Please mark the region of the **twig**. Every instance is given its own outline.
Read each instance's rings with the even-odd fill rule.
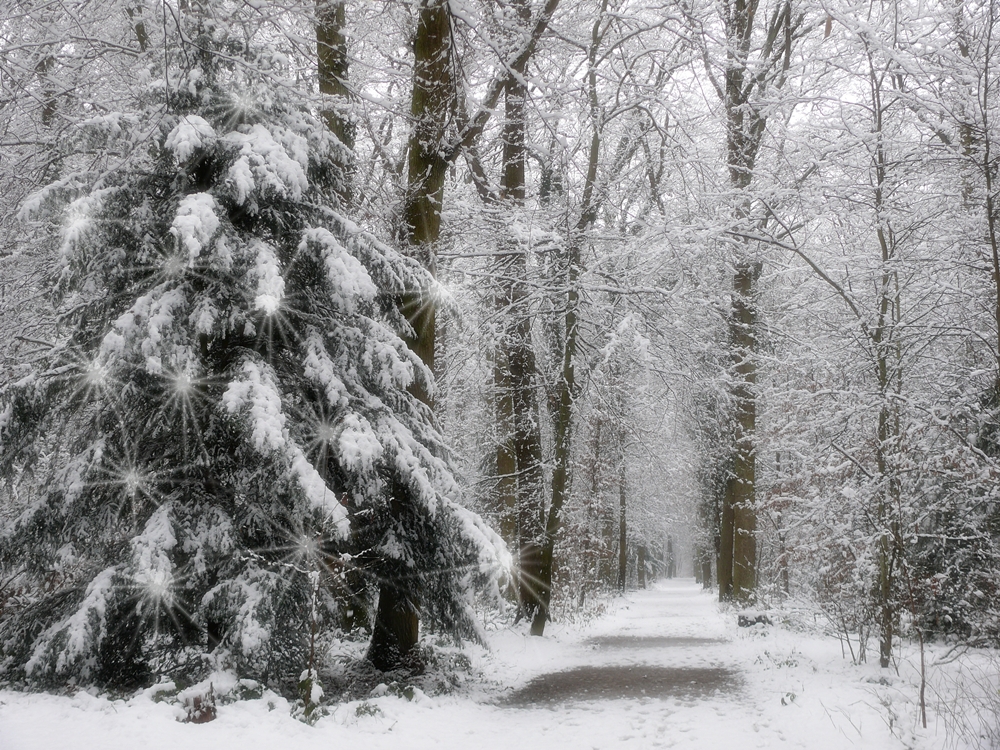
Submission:
[[[24,342],[44,346],[50,349],[54,349],[56,345],[50,342],[26,336],[20,335],[15,335],[15,339]]]

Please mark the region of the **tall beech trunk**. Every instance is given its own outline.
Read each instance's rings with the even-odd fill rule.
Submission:
[[[625,592],[627,583],[627,566],[628,556],[627,533],[627,501],[626,470],[624,449],[621,445],[619,453],[619,504],[618,527],[619,532],[618,539],[618,574],[617,581],[619,592]]]
[[[529,0],[509,0],[518,18],[519,33],[512,34],[512,48],[503,73],[488,86],[477,114],[461,123],[457,136],[442,152],[447,162],[464,153],[480,197],[500,218],[498,230],[501,240],[493,270],[498,281],[494,305],[503,326],[494,354],[496,451],[495,456],[496,475],[495,496],[502,538],[510,545],[518,547],[518,577],[519,619],[538,610],[538,587],[544,519],[541,427],[535,390],[537,369],[531,341],[531,323],[527,305],[527,252],[512,238],[504,238],[504,213],[522,205],[525,197],[525,89],[522,76],[560,0],[547,0],[533,20]],[[494,190],[478,158],[475,143],[497,107],[501,95],[505,98],[505,121],[503,129],[503,162],[500,191]]]
[[[732,599],[733,593],[733,563],[734,541],[734,509],[728,487],[729,483],[727,479],[727,490],[723,497],[720,517],[719,544],[717,558],[717,575],[720,601],[728,601]]]
[[[574,401],[576,395],[575,358],[577,354],[580,294],[579,279],[582,268],[582,252],[587,232],[596,221],[600,198],[596,193],[598,162],[600,153],[602,125],[597,90],[597,60],[601,39],[601,22],[607,10],[607,0],[602,0],[601,8],[593,25],[588,57],[587,87],[593,128],[583,193],[581,216],[567,238],[565,250],[566,274],[566,299],[563,321],[563,339],[560,354],[561,368],[556,387],[556,408],[553,422],[555,449],[551,495],[541,551],[537,585],[539,606],[532,620],[530,634],[541,636],[548,620],[551,601],[555,542],[561,525],[561,514],[569,491]]]
[[[738,265],[734,278],[733,308],[730,320],[735,378],[732,387],[736,411],[733,465],[732,474],[727,482],[725,500],[732,517],[732,597],[739,601],[746,601],[752,597],[756,583],[756,505],[755,501],[756,455],[755,437],[756,409],[755,383],[756,379],[756,319],[752,298],[756,281],[760,273],[760,264]]]
[[[421,262],[432,274],[436,271],[434,246],[440,236],[441,212],[446,174],[449,164],[442,151],[454,99],[450,21],[447,0],[424,0],[420,8],[414,40],[414,69],[411,102],[412,129],[408,140],[407,161],[407,188],[403,209],[403,234],[411,255]],[[401,308],[413,332],[403,338],[431,371],[435,370],[436,316],[435,303],[429,289],[415,289],[404,292]],[[418,386],[414,392],[428,405],[432,404],[431,395]]]
[[[345,147],[345,152],[339,162],[342,168],[337,193],[345,204],[351,199],[350,182],[353,165],[352,151],[355,143],[355,124],[345,112],[343,106],[350,94],[346,84],[349,72],[349,59],[345,32],[346,22],[345,0],[316,0],[316,37],[318,88],[321,94],[336,97],[337,101],[321,110],[321,115],[328,128]]]
[[[786,531],[783,527],[783,520],[782,515],[779,511],[777,518],[778,530],[777,534],[778,540],[778,568],[780,589],[786,599],[790,594],[789,551],[787,545],[787,536]]]
[[[451,39],[448,0],[425,0],[420,6],[414,40],[414,65],[411,113],[413,124],[408,143],[407,166],[407,187],[403,209],[403,236],[412,256],[418,259],[432,274],[435,270],[434,246],[440,235],[441,209],[448,162],[442,150],[454,98]],[[420,589],[415,578],[399,570],[395,576],[387,576],[380,585],[374,632],[368,655],[370,661],[382,670],[406,664],[419,636]],[[401,295],[398,305],[412,329],[403,339],[433,374],[435,366],[435,305],[429,289],[411,289]],[[410,500],[406,495],[408,488],[396,485],[392,505],[397,521],[401,520],[402,510]],[[417,382],[410,391],[428,406],[432,406],[432,394]]]
[[[354,165],[353,158],[355,127],[341,106],[348,98],[349,61],[345,31],[347,19],[344,0],[316,0],[315,27],[318,87],[321,94],[336,97],[337,101],[321,110],[320,114],[327,127],[345,147],[336,160],[340,170],[335,192],[343,205],[351,201],[350,183]],[[351,631],[371,623],[371,613],[365,605],[367,583],[361,570],[348,570],[343,582],[349,605],[342,616],[341,625],[345,630]],[[380,600],[380,606],[392,606],[390,596]]]
[[[510,456],[504,467],[515,471],[515,481],[505,484],[506,502],[512,502],[516,515],[516,537],[507,537],[518,549],[518,585],[519,617],[533,618],[539,607],[537,582],[539,575],[544,520],[541,427],[536,393],[537,369],[532,337],[528,282],[528,248],[515,238],[507,237],[502,240],[498,258],[499,296],[503,326],[499,344],[500,358],[507,369],[498,375],[498,413],[508,416],[506,439],[498,446],[498,469],[502,452]],[[515,61],[504,87],[503,159],[500,192],[500,217],[523,206],[526,193],[526,88],[523,76],[527,63],[526,59]],[[514,0],[513,4],[521,29],[527,32],[531,17],[528,0]]]
[[[539,572],[536,583],[539,606],[534,615],[530,631],[532,635],[543,635],[551,601],[554,546],[561,523],[561,513],[568,493],[574,396],[576,389],[574,361],[577,346],[579,293],[578,282],[580,270],[582,235],[578,235],[572,239],[567,248],[567,285],[564,340],[562,350],[562,365],[557,390],[558,394],[557,409],[554,422],[555,440],[555,450],[552,483],[552,493],[538,568]],[[592,153],[599,148],[599,139],[595,131]],[[596,174],[596,157],[593,157],[594,169]]]
[[[615,418],[618,424],[616,434],[619,501],[618,506],[618,590],[624,592],[627,586],[628,544],[628,467],[627,454],[628,434],[626,423],[630,416],[628,406],[628,397],[626,393],[626,373],[620,363],[615,362],[609,370],[608,379],[614,386],[614,396]]]
[[[756,589],[756,336],[757,318],[755,310],[756,287],[762,268],[745,236],[752,233],[752,198],[749,191],[753,178],[757,154],[766,128],[768,114],[753,102],[764,99],[769,89],[781,89],[788,69],[795,29],[802,19],[793,20],[790,0],[778,6],[763,24],[763,43],[752,71],[749,62],[758,15],[759,0],[736,0],[723,6],[723,21],[728,50],[724,84],[718,87],[725,107],[729,183],[733,196],[733,235],[736,239],[732,302],[728,323],[731,360],[730,396],[735,410],[735,430],[731,444],[731,472],[726,482],[722,510],[717,574],[720,600],[750,601]]]
[[[499,533],[510,548],[518,544],[517,467],[514,440],[514,415],[512,379],[504,345],[502,332],[500,341],[494,354],[494,393],[495,465],[496,477],[494,493],[496,510],[499,518]],[[507,314],[509,302],[499,293],[496,306],[498,315],[503,316]]]
[[[602,443],[603,419],[598,415],[591,420],[590,429],[591,439],[588,454],[589,487],[588,522],[593,524],[600,540],[590,548],[592,561],[593,584],[598,587],[610,580],[606,550],[612,549],[607,527],[607,514],[603,512],[603,505],[601,501],[602,485]]]
[[[56,89],[54,81],[51,75],[55,67],[56,59],[54,55],[44,55],[36,65],[35,70],[42,83],[42,96],[41,123],[47,127],[51,127],[54,123],[58,110]]]
[[[890,665],[898,611],[895,577],[900,546],[899,519],[895,511],[899,503],[899,481],[891,454],[896,448],[900,432],[897,408],[900,381],[898,328],[900,321],[899,284],[896,272],[892,267],[896,254],[896,239],[885,203],[889,164],[885,150],[881,77],[875,69],[869,51],[869,74],[874,118],[873,127],[876,140],[872,158],[876,231],[882,265],[878,289],[876,323],[871,335],[875,359],[875,372],[880,401],[877,426],[876,457],[879,483],[875,510],[878,538],[876,549],[878,572],[876,599],[879,609],[878,617],[880,666],[887,669]]]

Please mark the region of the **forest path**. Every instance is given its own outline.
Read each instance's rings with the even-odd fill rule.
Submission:
[[[885,691],[879,697],[871,688],[870,670],[856,668],[842,658],[836,640],[793,632],[781,627],[737,628],[735,612],[721,610],[715,595],[689,579],[660,580],[645,590],[629,592],[620,606],[582,629],[556,623],[543,639],[509,635],[496,638],[493,658],[509,687],[479,715],[465,741],[477,749],[535,747],[547,750],[681,748],[692,750],[798,748],[813,750],[876,750],[923,746],[899,724],[901,716],[885,720]],[[460,747],[447,741],[426,747]]]
[[[598,623],[591,634],[579,644],[575,656],[571,651],[565,655],[579,664],[537,676],[503,700],[503,705],[521,707],[599,700],[674,699],[688,701],[737,692],[744,681],[734,662],[724,628],[713,599],[690,581],[677,579],[658,582],[650,589],[633,593],[630,603],[612,617]]]

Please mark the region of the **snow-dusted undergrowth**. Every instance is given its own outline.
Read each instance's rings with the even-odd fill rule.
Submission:
[[[970,651],[947,662],[945,648],[929,647],[929,727],[924,731],[918,722],[916,651],[907,644],[896,670],[881,670],[874,664],[855,665],[843,657],[837,639],[783,626],[737,628],[732,611],[721,611],[713,596],[684,581],[670,581],[615,601],[606,615],[582,626],[555,622],[544,638],[532,638],[511,627],[490,631],[490,651],[473,645],[460,650],[436,649],[451,660],[435,673],[455,678],[447,690],[389,679],[375,685],[366,696],[328,705],[313,727],[295,718],[296,706],[280,696],[224,675],[214,675],[213,691],[220,696],[216,720],[203,724],[184,723],[197,689],[177,691],[166,685],[118,701],[82,691],[70,696],[0,692],[0,747],[9,750],[61,747],[72,737],[74,749],[175,748],[320,748],[361,746],[372,749],[477,747],[483,750],[525,746],[543,737],[547,748],[622,748],[807,747],[811,750],[990,747],[990,734],[977,741],[975,723],[995,721],[983,708],[997,691],[996,655]],[[733,685],[708,696],[652,695],[636,699],[594,701],[579,697],[527,708],[510,708],[504,700],[538,676],[581,667],[636,667],[640,680],[643,669],[725,668],[740,676]],[[616,639],[631,645],[614,648]],[[225,695],[243,695],[230,703]]]

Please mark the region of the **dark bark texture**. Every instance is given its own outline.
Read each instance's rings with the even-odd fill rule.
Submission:
[[[434,246],[440,235],[441,209],[448,163],[442,153],[454,99],[450,18],[447,0],[425,0],[420,7],[414,41],[414,66],[411,112],[413,125],[408,144],[408,179],[403,211],[403,239],[410,251],[432,274],[435,270]],[[419,636],[419,581],[400,570],[400,575],[381,581],[373,637],[368,657],[378,668],[385,670],[407,665]],[[398,304],[412,330],[402,337],[433,374],[435,363],[436,325],[435,304],[430,289],[412,289],[402,294]],[[432,393],[418,381],[410,388],[428,407],[432,407]],[[402,508],[410,499],[401,496],[394,498],[393,507]],[[405,487],[397,486],[393,493],[406,493]]]

